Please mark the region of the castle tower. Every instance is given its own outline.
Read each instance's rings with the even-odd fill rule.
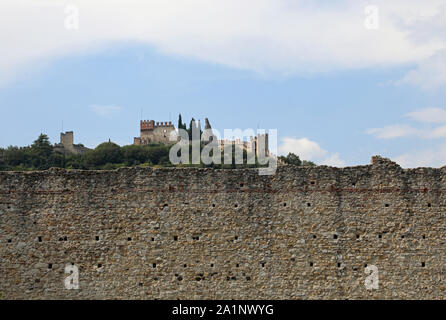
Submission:
[[[74,135],[73,131],[71,131],[64,133],[62,132],[60,135],[60,144],[67,148],[72,147],[74,143]]]
[[[171,121],[167,122],[168,121],[160,122],[155,122],[155,120],[140,120],[140,137],[134,137],[134,145],[146,145],[156,143],[170,144],[175,142],[170,141],[170,134],[176,130]]]

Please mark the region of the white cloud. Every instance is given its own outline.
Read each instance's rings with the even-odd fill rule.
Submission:
[[[327,152],[320,147],[317,143],[306,138],[297,139],[290,137],[284,137],[278,149],[280,154],[284,154],[293,153],[297,155],[303,160],[311,160],[316,158],[320,158],[326,155]]]
[[[310,140],[306,138],[301,138],[299,139],[291,137],[284,137],[281,139],[281,143],[278,148],[279,154],[283,155],[287,155],[289,153],[293,153],[299,156],[301,160],[305,160],[314,161],[321,164],[340,167],[345,166],[345,162],[341,160],[338,153],[333,154],[329,155],[327,151],[320,147],[318,143]]]
[[[419,87],[426,91],[430,91],[438,89],[446,85],[446,51],[441,51],[428,59],[421,62],[416,69],[409,71],[401,80],[397,81],[397,84],[408,84]]]
[[[344,160],[340,159],[339,153],[336,153],[331,155],[322,161],[321,164],[324,165],[336,167],[344,167],[346,164]]]
[[[119,106],[109,105],[91,105],[90,108],[91,111],[102,117],[109,117],[111,116],[122,109],[123,108]]]
[[[303,74],[345,69],[403,65],[423,61],[446,49],[446,38],[443,31],[446,19],[442,19],[446,0],[375,0],[373,4],[379,7],[381,25],[378,30],[368,30],[364,27],[365,7],[370,4],[368,0],[343,0],[330,3],[321,1],[259,0],[188,0],[107,0],[65,0],[55,1],[33,0],[1,0],[0,5],[0,41],[2,48],[0,59],[0,82],[6,83],[23,71],[62,56],[89,52],[120,42],[136,41],[148,44],[163,52],[260,72],[277,72],[287,74]],[[68,30],[63,26],[66,15],[64,9],[67,4],[79,6],[79,30]],[[424,86],[419,80],[426,74],[420,71],[406,76],[406,82]],[[430,81],[433,86],[438,86],[444,79],[439,76]]]
[[[414,135],[418,135],[420,133],[419,130],[412,127],[408,125],[403,125],[397,124],[395,125],[391,125],[380,128],[375,128],[369,129],[365,132],[368,134],[373,135],[378,138],[382,139],[386,139],[406,137]]]
[[[391,159],[396,162],[405,168],[428,167],[440,167],[446,165],[446,145],[441,145],[437,148],[433,149],[429,149],[417,150],[412,152],[406,153]]]
[[[420,122],[433,123],[446,123],[446,111],[445,109],[437,108],[425,108],[423,109],[408,113],[406,116],[412,119]]]
[[[391,125],[380,128],[374,128],[366,130],[366,133],[374,136],[380,139],[388,139],[408,137],[414,137],[426,139],[433,139],[446,137],[446,125],[436,126],[437,127],[427,126],[429,127],[416,128],[407,124],[397,124],[395,125]],[[405,114],[406,117],[421,123],[430,124],[437,123],[446,123],[446,110],[439,108],[426,108]]]

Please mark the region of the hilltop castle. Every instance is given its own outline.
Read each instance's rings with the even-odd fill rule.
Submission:
[[[60,137],[60,143],[54,145],[54,151],[64,154],[68,155],[69,154],[82,154],[89,150],[88,148],[81,144],[74,144],[74,135],[73,131],[69,131],[65,133],[61,132]]]
[[[169,139],[172,132],[177,132],[171,121],[167,122],[156,122],[153,120],[140,120],[140,137],[134,137],[134,145],[145,145],[161,143],[165,144],[174,143]],[[265,155],[269,157],[268,135],[267,133],[263,134],[257,134],[255,137],[251,136],[247,141],[237,138],[234,140],[218,140],[214,133],[209,134],[208,130],[212,130],[209,120],[205,117],[205,131],[201,137],[202,141],[208,142],[216,140],[220,150],[223,150],[225,144],[232,144],[239,147],[248,152],[252,152],[257,156],[259,156],[260,152],[259,146],[260,142],[264,141],[265,149]],[[192,126],[196,127],[196,122],[192,119]],[[198,119],[198,130],[201,130],[200,122]]]
[[[167,122],[156,122],[156,124],[154,120],[140,120],[140,137],[134,137],[134,145],[146,145],[156,143],[165,143],[163,144],[173,143],[169,140],[171,132],[175,132],[175,128],[171,121]]]

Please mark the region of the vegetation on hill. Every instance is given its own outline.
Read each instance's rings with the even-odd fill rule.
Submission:
[[[316,166],[316,164],[310,161],[302,160],[297,155],[293,153],[290,153],[286,156],[280,156],[278,157],[279,161],[283,162],[283,163],[292,165],[301,166]]]
[[[128,167],[140,165],[145,166],[166,167],[173,166],[169,160],[169,153],[171,145],[158,144],[144,145],[132,145],[120,146],[112,142],[106,142],[99,145],[95,148],[81,155],[65,155],[55,151],[49,140],[48,135],[42,134],[29,146],[23,147],[11,146],[5,149],[0,148],[0,171],[15,171],[44,170],[54,167],[73,169],[96,170],[106,170],[115,169],[121,167]],[[256,158],[256,164],[246,164],[235,165],[235,146],[233,146],[233,154],[232,164],[214,164],[208,165],[202,164],[180,164],[179,167],[203,167],[226,168],[247,168],[260,167]],[[297,155],[289,154],[288,156],[279,158],[285,163],[297,165],[314,165],[313,163],[305,161],[301,161]],[[243,150],[244,160],[246,162],[247,155],[245,150]],[[189,154],[191,159],[192,151],[192,147],[190,146]],[[224,161],[222,152],[222,162]]]

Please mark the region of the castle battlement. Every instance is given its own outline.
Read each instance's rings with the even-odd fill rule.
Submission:
[[[134,137],[134,145],[145,145],[153,143],[171,143],[169,138],[171,133],[175,128],[171,121],[157,122],[153,120],[140,120],[140,137]]]

